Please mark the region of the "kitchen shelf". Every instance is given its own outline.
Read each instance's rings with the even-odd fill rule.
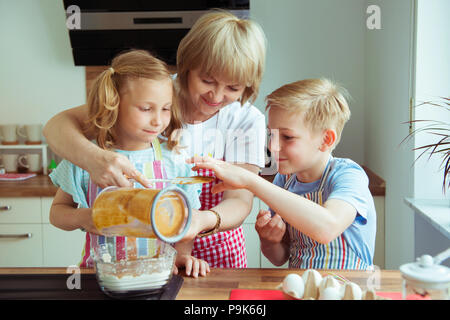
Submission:
[[[31,145],[26,144],[8,145],[4,145],[0,144],[0,150],[4,149],[5,150],[41,150],[42,154],[41,161],[42,159],[43,174],[46,175],[48,174],[48,155],[47,150],[48,146],[47,144]]]

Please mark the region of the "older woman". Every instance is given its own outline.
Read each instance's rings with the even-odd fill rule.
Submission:
[[[177,74],[176,79],[179,97],[183,113],[184,129],[182,133],[182,140],[190,156],[209,156],[238,164],[247,169],[256,173],[264,164],[265,120],[263,114],[251,104],[257,96],[264,69],[265,57],[265,37],[263,31],[254,21],[241,19],[227,12],[220,11],[206,14],[199,19],[181,42],[177,54]],[[195,238],[192,250],[192,256],[205,260],[212,267],[226,267],[239,268],[247,266],[247,261],[242,223],[251,211],[253,198],[253,194],[245,190],[230,190],[217,195],[210,192],[217,179],[211,183],[203,185],[200,211],[195,212],[190,234]],[[89,141],[90,135],[82,130],[87,114],[87,106],[83,105],[60,113],[51,119],[44,128],[44,134],[50,146],[56,153],[88,171],[95,182],[101,187],[110,185],[129,186],[130,182],[124,176],[135,177],[139,174],[127,159],[119,154],[103,150]],[[205,170],[199,174],[213,176],[213,172]]]

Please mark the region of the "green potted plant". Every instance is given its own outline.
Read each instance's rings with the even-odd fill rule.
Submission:
[[[428,153],[428,159],[434,156],[437,157],[442,157],[442,161],[441,166],[443,170],[443,192],[445,193],[447,188],[450,188],[450,121],[443,119],[445,120],[412,120],[405,123],[407,123],[414,126],[415,128],[402,142],[402,143],[410,139],[415,135],[424,134],[433,135],[435,142],[416,147],[412,150],[417,150],[422,151],[418,156],[415,161]],[[442,97],[437,101],[427,101],[419,104],[415,107],[418,108],[424,106],[430,106],[439,108],[443,108],[445,112],[450,112],[450,97]]]

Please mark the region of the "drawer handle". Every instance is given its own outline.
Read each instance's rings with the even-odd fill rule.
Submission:
[[[22,234],[0,234],[0,239],[9,239],[26,238],[30,238],[32,237],[32,233],[26,233]]]
[[[7,211],[11,210],[11,206],[0,206],[0,211]]]

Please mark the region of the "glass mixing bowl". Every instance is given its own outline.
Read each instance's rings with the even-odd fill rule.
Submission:
[[[97,281],[102,291],[107,295],[114,298],[125,298],[153,294],[161,291],[171,278],[177,251],[169,244],[157,239],[145,238],[125,238],[125,245],[121,246],[117,246],[115,237],[103,237],[91,247],[91,254],[94,260]]]

